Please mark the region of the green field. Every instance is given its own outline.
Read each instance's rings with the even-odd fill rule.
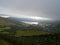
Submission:
[[[16,34],[14,35],[19,36],[28,36],[37,35],[41,35],[50,34],[47,32],[39,31],[35,30],[32,30],[28,31],[16,31]]]

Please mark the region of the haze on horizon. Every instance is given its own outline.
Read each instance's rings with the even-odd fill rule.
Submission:
[[[31,17],[29,16],[35,17],[33,16],[37,17],[50,18],[48,19],[60,20],[60,0],[0,0],[0,14],[3,14],[11,16],[20,17],[24,17],[22,18],[27,17]]]

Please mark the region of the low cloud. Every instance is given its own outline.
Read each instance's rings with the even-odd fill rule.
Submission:
[[[0,0],[0,8],[1,6],[0,10],[0,14],[3,13],[7,14],[11,16],[13,15],[14,16],[18,16],[18,17],[23,15],[24,16],[37,16],[42,17],[49,18],[57,20],[60,20],[60,0]]]

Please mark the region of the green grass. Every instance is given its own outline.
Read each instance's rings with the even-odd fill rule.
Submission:
[[[16,34],[14,35],[19,36],[28,36],[37,35],[41,35],[50,34],[47,32],[39,31],[35,30],[32,30],[28,31],[16,31]]]
[[[6,41],[2,40],[0,40],[0,45],[9,45]]]
[[[0,31],[5,30],[9,30],[11,28],[9,27],[3,27],[5,28],[0,28]]]

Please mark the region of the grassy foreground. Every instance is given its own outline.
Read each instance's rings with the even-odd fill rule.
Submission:
[[[13,45],[60,45],[60,34],[52,34],[44,35],[40,35],[28,36],[23,36],[17,37],[12,35],[0,34],[1,38],[0,36],[0,40],[2,40],[0,43],[0,45],[10,45],[8,44]],[[1,42],[2,42],[2,43],[1,44]]]

